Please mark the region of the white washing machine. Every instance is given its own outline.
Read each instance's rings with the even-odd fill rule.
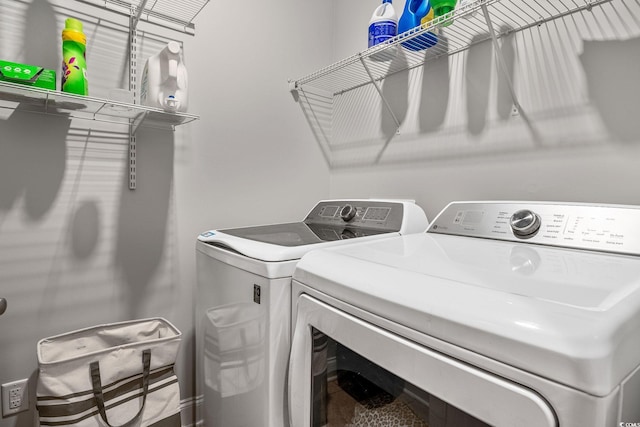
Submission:
[[[413,202],[384,200],[328,200],[319,202],[301,222],[207,231],[199,235],[197,243],[196,360],[197,417],[207,427],[282,427],[287,425],[286,394],[285,385],[290,344],[291,278],[296,263],[303,254],[313,249],[410,233],[423,233],[429,225],[424,211]]]
[[[427,233],[310,252],[300,260],[293,277],[293,335],[289,376],[291,425],[296,427],[329,425],[370,426],[376,425],[447,426],[530,426],[591,427],[640,425],[640,211],[639,207],[528,202],[455,202],[446,207],[431,224]]]

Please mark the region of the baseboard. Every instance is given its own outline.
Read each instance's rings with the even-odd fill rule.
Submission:
[[[182,427],[195,427],[203,425],[201,422],[199,423],[195,420],[196,408],[201,402],[202,398],[198,399],[197,397],[192,397],[181,400],[180,403],[181,421]]]

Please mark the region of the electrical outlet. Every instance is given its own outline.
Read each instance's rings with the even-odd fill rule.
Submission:
[[[24,379],[1,385],[2,403],[2,416],[4,417],[21,412],[25,411],[29,409],[29,401],[28,380]]]

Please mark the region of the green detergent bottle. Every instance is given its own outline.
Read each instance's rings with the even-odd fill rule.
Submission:
[[[81,95],[88,95],[88,83],[86,65],[86,37],[83,31],[83,27],[82,22],[73,18],[68,18],[65,22],[65,27],[62,33],[62,51],[63,55],[62,72],[62,81],[61,88],[63,92],[71,93]]]
[[[431,5],[434,11],[436,17],[439,17],[453,11],[455,8],[458,0],[430,0]],[[449,26],[454,21],[448,20],[442,23],[443,26]]]

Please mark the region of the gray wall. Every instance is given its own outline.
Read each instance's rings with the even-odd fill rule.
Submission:
[[[540,200],[640,204],[640,124],[637,117],[637,99],[640,94],[640,6],[632,2],[615,0],[581,16],[572,16],[524,31],[500,42],[517,94],[540,138],[536,141],[520,116],[509,115],[511,103],[503,74],[498,73],[490,43],[483,43],[465,52],[430,62],[424,67],[391,79],[382,86],[396,114],[403,119],[400,134],[394,137],[378,163],[368,160],[366,148],[352,150],[349,158],[341,158],[343,151],[335,150],[331,175],[331,197],[349,195],[415,198],[432,219],[449,201],[483,199]],[[339,22],[334,43],[335,60],[366,48],[365,27],[378,1],[369,0],[364,2],[336,2],[335,21]],[[353,115],[363,115],[363,105],[350,108]],[[402,13],[404,1],[393,1],[398,15]],[[384,118],[373,119],[373,128],[384,126]]]
[[[16,110],[0,108],[0,297],[8,298],[9,308],[0,320],[0,383],[31,377],[31,393],[35,397],[36,343],[41,338],[96,324],[161,315],[172,322],[185,334],[177,365],[183,400],[193,397],[193,290],[195,286],[195,236],[205,229],[300,219],[317,200],[328,196],[328,171],[302,115],[288,92],[287,77],[312,69],[329,60],[330,45],[303,29],[317,27],[318,32],[330,18],[330,8],[319,3],[280,0],[248,6],[240,1],[212,1],[196,19],[196,37],[141,23],[140,66],[170,38],[183,42],[190,83],[190,112],[202,116],[199,121],[170,130],[144,128],[138,134],[138,190],[129,191],[127,177],[128,126],[22,112],[28,107],[22,103]],[[127,87],[127,18],[73,0],[0,0],[0,59],[39,64],[58,71],[61,60],[60,35],[67,15],[83,20],[89,44],[87,54],[91,96],[106,98],[112,88]],[[34,426],[34,400],[31,411],[0,420],[0,427]],[[306,23],[307,11],[316,17]]]

